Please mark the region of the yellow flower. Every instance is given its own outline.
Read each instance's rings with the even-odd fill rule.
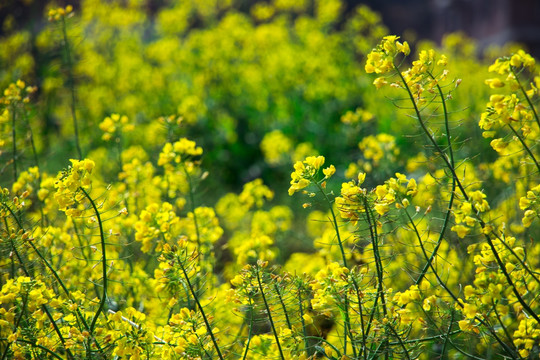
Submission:
[[[313,319],[309,314],[305,314],[302,316],[305,324],[308,325],[313,323]]]
[[[334,165],[330,165],[330,167],[323,169],[323,172],[326,178],[330,178],[336,171]]]
[[[467,318],[472,319],[476,316],[478,310],[476,305],[472,304],[465,303],[462,311]]]
[[[491,79],[486,79],[485,82],[486,85],[490,86],[490,88],[499,88],[504,86],[505,84],[498,78],[495,78]]]
[[[470,232],[470,228],[467,227],[463,225],[456,225],[452,227],[451,230],[457,233],[457,234],[460,238],[464,238]]]
[[[388,83],[384,77],[377,77],[373,82],[377,89],[379,89]]]

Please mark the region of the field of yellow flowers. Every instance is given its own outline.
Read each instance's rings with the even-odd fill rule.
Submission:
[[[480,53],[474,42],[459,33],[446,36],[441,45],[389,35],[379,16],[363,5],[347,13],[341,0],[246,2],[231,0],[164,1],[151,10],[147,1],[82,0],[74,6],[47,5],[38,25],[22,27],[8,15],[0,44],[0,359],[363,359],[540,359],[540,74],[532,57],[517,45],[490,48]]]

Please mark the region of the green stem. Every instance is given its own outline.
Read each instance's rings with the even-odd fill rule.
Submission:
[[[469,202],[469,197],[465,189],[461,183],[448,157],[444,153],[431,134],[428,128],[426,127],[409,86],[396,65],[394,63],[394,68],[398,75],[399,75],[413,105],[418,121],[427,137],[450,171],[465,200]],[[524,300],[517,290],[513,281],[509,275],[500,257],[490,236],[486,234],[484,234],[491,251],[501,271],[502,272],[516,297],[519,303],[523,306],[524,310],[540,324],[540,318]],[[486,224],[477,213],[476,217],[479,221],[480,225],[484,228]]]
[[[69,291],[57,273],[52,266],[36,247],[31,240],[27,242],[34,251],[53,275],[58,282],[68,298],[72,301],[74,300]],[[3,203],[2,204],[10,213],[17,223],[20,229],[25,232],[23,225],[19,219],[10,207],[7,204]],[[86,330],[91,331],[85,319],[79,309],[77,308],[77,312],[78,318],[82,321],[83,325]],[[46,311],[54,327],[57,328],[56,322],[52,318],[47,309]],[[99,344],[93,337],[93,340],[98,348],[101,353],[102,350]],[[16,254],[22,266],[23,266],[22,260],[18,255],[17,251]],[[24,267],[25,275],[30,276]],[[57,334],[61,337],[59,330],[58,330]],[[17,250],[14,248],[15,252]]]
[[[283,354],[281,346],[277,332],[271,313],[265,294],[263,288],[260,277],[259,268],[258,264],[255,268],[256,268],[256,273],[259,287],[268,316],[270,323],[276,342],[280,354],[281,360],[285,360],[284,354]]]
[[[377,225],[370,207],[369,206],[368,201],[366,197],[363,198],[366,214],[367,220],[369,227],[370,233],[376,266],[377,275],[378,283],[378,292],[381,299],[381,304],[383,309],[383,313],[386,318],[387,315],[387,311],[384,291],[383,282],[383,268],[378,246],[378,236],[376,227]]]
[[[344,267],[348,269],[346,257],[343,244],[340,233],[337,218],[333,209],[332,203],[320,183],[312,179],[312,182],[315,183],[318,189],[325,199],[329,206],[330,212],[332,217],[332,221],[336,234],[341,254]],[[345,295],[345,315],[344,334],[343,338],[344,342],[344,353],[348,352],[347,351],[347,337],[350,337],[352,342],[353,337],[350,331],[350,323],[349,308],[348,299]],[[353,352],[356,353],[356,350],[353,344]]]
[[[366,339],[367,333],[366,335],[364,320],[363,318],[362,301],[360,294],[360,290],[355,278],[354,279],[354,276],[352,281],[356,292],[358,304],[360,319],[361,328],[362,334],[362,348],[359,354],[363,354],[364,359],[367,360],[367,343]]]
[[[306,325],[304,319],[304,314],[302,302],[301,288],[301,284],[299,283],[298,285],[297,294],[299,306],[299,313],[302,326],[302,331],[304,339],[304,350],[307,356],[309,346],[307,338],[307,330]]]
[[[242,359],[245,360],[246,360],[249,349],[249,346],[251,341],[253,324],[253,312],[254,314],[253,304],[251,300],[251,298],[249,298],[249,302],[250,316],[249,326],[247,343],[246,344],[246,348]]]
[[[512,126],[509,122],[508,124],[508,126],[521,143],[524,148],[529,155],[532,160],[536,166],[537,169],[540,173],[540,165],[529,147],[527,145],[524,140],[519,134]]]
[[[445,214],[444,222],[439,234],[439,237],[433,250],[430,257],[428,258],[426,263],[423,268],[418,278],[416,279],[415,284],[417,285],[421,283],[438,252],[438,250],[443,241],[446,230],[448,226],[455,196],[456,182],[454,178],[452,180],[452,189],[450,194],[450,198],[447,210]],[[410,222],[412,220],[407,212]]]
[[[199,268],[202,262],[201,255],[203,255],[201,247],[201,242],[200,231],[197,217],[195,211],[196,210],[194,193],[195,193],[193,184],[192,179],[184,165],[183,169],[186,177],[188,181],[191,212],[192,212],[196,235],[196,239],[199,256],[197,256]]]
[[[519,80],[519,78],[514,69],[511,65],[511,70],[518,84],[520,89],[524,96],[527,102],[528,103],[538,125],[540,128],[540,119],[532,102],[530,98]]]
[[[60,330],[57,325],[52,315],[44,304],[42,308],[46,314],[54,329],[67,354],[69,359],[74,359],[74,357],[69,349],[65,347],[65,341]],[[31,277],[16,247],[12,241],[12,249],[19,262],[24,273],[27,277]],[[18,219],[12,211],[10,207],[3,203],[4,206],[11,214],[15,219],[21,229],[22,229],[21,225]]]
[[[468,196],[455,171],[455,169],[450,160],[445,154],[435,140],[424,122],[422,118],[420,110],[417,105],[415,101],[414,96],[402,74],[399,70],[395,64],[394,66],[395,70],[401,79],[404,86],[408,94],[414,109],[418,121],[421,127],[438,154],[442,158],[445,163],[447,167],[451,172],[453,177],[456,181],[457,185],[464,197],[467,201],[469,200]]]
[[[407,349],[401,337],[390,323],[388,323],[387,326],[396,337],[398,340],[399,345],[401,346],[407,359],[410,360],[411,360],[411,358]]]
[[[64,359],[53,351],[41,345],[39,345],[34,342],[22,339],[17,339],[16,341],[19,343],[28,344],[33,346],[34,347],[44,351],[55,358],[60,360],[64,360]],[[8,339],[6,338],[0,338],[0,340],[5,341]],[[72,355],[71,358],[73,358]]]
[[[186,270],[181,260],[179,263],[191,293],[200,311],[206,326],[207,331],[211,338],[214,346],[218,354],[219,359],[224,360],[211,327],[203,308],[193,287],[190,281]]]
[[[507,328],[504,324],[496,308],[496,305],[493,299],[492,298],[492,303],[493,309],[495,313],[496,317],[508,340],[515,352],[517,350],[514,345],[512,336],[509,333]]]
[[[341,252],[343,264],[344,267],[348,268],[347,263],[346,257],[342,240],[340,234],[337,218],[333,209],[332,203],[328,197],[328,196],[322,187],[317,181],[313,180],[311,181],[315,183],[318,189],[321,193],[329,205],[329,209],[331,213],[333,223],[338,241],[339,247]]]
[[[447,210],[445,216],[442,228],[439,234],[439,237],[433,250],[431,255],[424,266],[420,274],[420,275],[415,282],[416,286],[421,282],[435,257],[441,244],[448,226],[455,196],[456,184],[456,180],[453,176],[452,181],[452,189],[450,193],[450,198]],[[454,168],[454,156],[452,146],[449,123],[448,113],[446,105],[446,101],[443,93],[441,88],[437,82],[437,87],[442,103],[445,122],[446,135],[448,150],[450,159],[450,163]],[[435,80],[434,76],[429,72],[430,77]]]
[[[90,326],[90,333],[93,333],[97,320],[99,316],[103,311],[107,296],[108,279],[107,272],[107,267],[106,248],[105,237],[101,218],[100,213],[95,203],[88,193],[83,187],[79,187],[79,188],[88,200],[92,207],[96,216],[99,228],[100,233],[100,237],[102,252],[102,265],[103,287],[102,295],[100,301],[98,308],[94,316]]]
[[[274,283],[274,288],[277,294],[281,305],[284,312],[285,317],[288,328],[292,330],[292,327],[288,314],[282,295],[277,284],[278,283]]]
[[[441,352],[440,358],[445,358],[445,354],[446,350],[449,340],[452,327],[454,320],[455,315],[455,311],[453,310],[451,310],[451,316],[450,323],[448,327],[448,331],[447,331]]]

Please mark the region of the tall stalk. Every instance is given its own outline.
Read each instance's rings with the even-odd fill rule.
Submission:
[[[286,360],[285,359],[281,346],[277,332],[267,300],[265,295],[260,276],[259,265],[255,266],[256,271],[257,279],[259,287],[268,316],[273,333],[280,354],[281,360]]]
[[[343,242],[340,233],[338,221],[333,208],[332,203],[320,183],[313,179],[312,182],[315,183],[319,191],[323,196],[329,206],[329,208],[332,218],[332,224],[334,228],[342,258],[343,266],[348,269],[347,261]],[[344,305],[345,309],[344,314],[345,318],[344,329],[344,334],[343,338],[344,344],[344,353],[348,352],[347,351],[347,337],[351,338],[352,349],[353,347],[353,353],[356,354],[356,349],[351,331],[349,304],[348,298],[345,293],[345,298]]]
[[[96,216],[100,232],[100,237],[102,252],[102,267],[103,287],[102,294],[98,308],[94,316],[90,326],[90,332],[93,333],[97,320],[99,316],[103,310],[106,300],[107,296],[108,278],[107,273],[107,267],[106,248],[105,237],[101,218],[100,213],[94,201],[83,187],[79,187],[79,188],[90,203],[93,209]]]
[[[394,70],[399,76],[403,85],[407,92],[414,109],[418,121],[425,134],[435,149],[435,153],[438,153],[445,163],[446,166],[451,173],[461,193],[466,201],[470,199],[466,190],[456,173],[455,168],[450,161],[450,159],[443,151],[427,127],[422,117],[421,112],[417,105],[411,90],[403,75],[399,70],[398,66],[394,64]],[[525,301],[517,289],[512,279],[508,273],[502,260],[489,234],[484,234],[484,237],[489,246],[499,268],[505,277],[507,282],[510,286],[519,303],[521,304],[528,315],[534,318],[536,322],[540,324],[540,318]],[[478,214],[474,214],[476,219],[478,220],[482,228],[484,228],[486,224]]]
[[[219,359],[224,360],[214,334],[213,333],[212,328],[210,324],[196,292],[192,285],[187,272],[181,260],[179,263],[185,279],[191,293],[203,318],[207,331],[210,336],[219,358]]]

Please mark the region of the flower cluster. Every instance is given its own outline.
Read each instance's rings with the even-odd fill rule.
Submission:
[[[120,116],[119,114],[113,114],[110,116],[105,118],[99,125],[99,127],[104,133],[102,136],[102,140],[107,141],[113,140],[118,141],[122,133],[125,132],[133,131],[134,125],[130,123],[128,117],[124,115]]]
[[[3,95],[0,99],[0,105],[4,104],[5,105],[15,104],[19,102],[27,103],[30,102],[30,96],[37,91],[37,87],[33,86],[27,86],[25,82],[19,79],[17,82],[9,84],[9,86],[4,90]]]
[[[368,73],[373,73],[382,74],[390,72],[394,69],[394,58],[401,53],[405,56],[410,55],[410,49],[408,44],[406,41],[402,43],[398,41],[400,37],[393,35],[385,36],[380,44],[368,54],[365,67],[365,71]]]
[[[65,211],[67,216],[76,216],[80,214],[80,211],[76,209],[76,205],[82,201],[85,196],[81,191],[85,191],[90,189],[92,184],[92,172],[95,166],[95,162],[89,159],[79,160],[71,159],[71,166],[66,170],[60,173],[55,184],[56,191],[54,197],[58,203],[60,210]]]
[[[324,176],[322,185],[324,185],[324,181],[332,176],[335,172],[335,168],[332,164],[329,167],[322,169],[325,160],[324,156],[310,156],[303,161],[299,161],[294,164],[295,171],[291,174],[291,185],[288,191],[289,195],[291,195],[307,187],[312,183],[318,183],[319,179],[316,178],[321,168]]]
[[[530,227],[532,223],[540,217],[540,185],[538,185],[531,187],[531,190],[527,191],[526,196],[522,196],[519,200],[519,206],[521,210],[524,210],[524,215],[522,219],[523,225],[526,227]]]
[[[155,203],[151,204],[141,211],[138,221],[134,224],[135,234],[135,240],[141,242],[142,246],[141,250],[144,252],[156,251],[160,251],[163,244],[171,241],[178,232],[177,227],[180,220],[176,215],[171,204],[165,202],[159,204]]]
[[[540,82],[534,59],[522,51],[491,50],[484,58],[498,59],[491,67],[475,56],[474,43],[459,35],[446,35],[439,50],[424,42],[415,43],[416,55],[396,36],[379,37],[386,33],[377,15],[362,5],[345,20],[343,0],[311,1],[276,0],[238,11],[238,2],[172,0],[156,6],[149,18],[146,3],[93,0],[78,3],[76,27],[66,20],[73,8],[54,9],[49,16],[60,25],[31,33],[7,18],[1,38],[4,91],[0,106],[0,177],[6,184],[0,195],[0,357],[18,359],[267,359],[482,358],[497,356],[515,359],[539,356],[540,325],[540,244],[535,240],[539,227],[538,89]],[[76,149],[80,158],[56,176],[48,173]],[[375,73],[377,92],[368,80],[358,77],[358,59],[367,58],[365,71]],[[39,77],[40,92],[20,81],[10,85],[11,79]],[[278,166],[291,160],[294,166],[289,183],[282,181],[287,168]],[[463,119],[478,119],[485,138],[475,139],[478,124]],[[202,143],[212,176],[204,171]],[[449,74],[463,76],[462,90]],[[37,59],[49,72],[34,72]],[[104,119],[98,126],[77,119]],[[56,54],[60,44],[63,57],[35,55]],[[298,192],[307,197],[287,197]]]
[[[60,8],[62,7],[57,8],[53,8],[48,11],[48,18],[50,22],[58,21],[64,18],[64,17],[68,17],[73,15],[73,7],[72,5],[68,5],[64,8]]]

